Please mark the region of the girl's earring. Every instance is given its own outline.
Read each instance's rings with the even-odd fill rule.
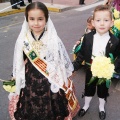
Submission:
[[[47,25],[45,25],[45,31],[47,31]]]

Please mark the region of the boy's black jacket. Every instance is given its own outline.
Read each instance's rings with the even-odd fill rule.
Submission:
[[[91,59],[93,46],[93,37],[96,32],[97,31],[91,31],[91,32],[85,35],[83,41],[81,48],[81,50],[79,52],[75,61],[73,61],[74,71],[76,71],[82,66],[81,64],[85,59],[85,62],[90,63],[91,63]],[[115,71],[117,71],[115,72],[120,71],[120,44],[119,39],[118,39],[110,32],[109,31],[110,38],[107,44],[106,49],[105,56],[110,57],[109,54],[110,53],[112,53],[115,59],[116,57],[117,59],[117,61],[115,63],[115,69],[116,67]],[[89,65],[85,65],[86,67]]]

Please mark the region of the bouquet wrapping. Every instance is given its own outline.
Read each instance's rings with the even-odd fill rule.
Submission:
[[[8,80],[4,80],[0,79],[0,81],[4,82],[3,83],[3,87],[5,91],[10,92],[15,92],[16,88],[15,84],[15,80],[14,79]]]

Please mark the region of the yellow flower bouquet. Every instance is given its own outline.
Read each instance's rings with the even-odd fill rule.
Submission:
[[[16,88],[15,84],[15,80],[14,79],[8,80],[4,80],[0,79],[0,81],[4,82],[3,83],[3,87],[5,91],[10,92],[15,92]]]
[[[94,80],[98,79],[97,85],[99,85],[105,82],[106,82],[106,87],[110,88],[109,87],[111,82],[111,78],[112,78],[115,71],[114,72],[115,67],[113,63],[114,63],[112,54],[111,53],[111,57],[108,58],[104,56],[98,56],[94,57],[91,65],[92,78],[91,78],[89,83],[87,84],[90,85]]]

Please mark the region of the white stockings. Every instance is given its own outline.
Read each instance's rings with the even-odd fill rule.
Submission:
[[[92,100],[92,97],[89,97],[85,96],[85,103],[83,107],[83,108],[85,111],[89,108],[91,100]],[[105,113],[104,105],[105,107],[105,102],[104,98],[99,98],[99,111],[104,111]]]
[[[90,103],[92,99],[92,97],[89,97],[85,96],[85,103],[83,109],[86,111],[89,107]]]
[[[105,107],[105,100],[103,98],[99,98],[99,109],[100,111],[104,111],[105,113],[104,105]]]

